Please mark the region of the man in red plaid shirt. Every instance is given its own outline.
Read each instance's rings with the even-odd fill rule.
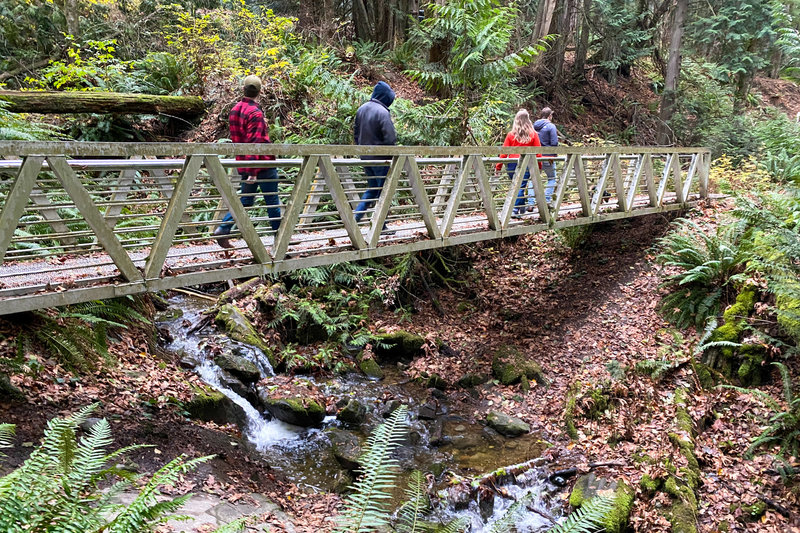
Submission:
[[[230,137],[233,143],[270,143],[263,111],[254,99],[259,95],[261,88],[261,81],[259,77],[251,75],[246,77],[243,84],[244,97],[234,106],[229,115]],[[273,230],[277,231],[280,225],[280,202],[278,194],[278,176],[276,168],[237,168],[241,178],[241,202],[244,207],[251,207],[254,203],[258,188],[262,191],[268,210],[269,219]],[[228,212],[214,233],[220,246],[224,248],[232,248],[229,236],[233,223],[233,216]],[[275,159],[274,155],[237,155],[235,159],[247,161]]]

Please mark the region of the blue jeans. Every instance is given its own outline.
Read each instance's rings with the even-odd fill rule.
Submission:
[[[517,197],[515,204],[515,207],[517,207],[525,205],[525,195],[528,183],[530,176],[530,171],[526,169],[526,172],[523,178]],[[517,164],[518,163],[507,163],[507,171],[510,179],[513,180]]]
[[[359,222],[367,210],[373,207],[376,199],[380,196],[382,188],[384,184],[389,170],[389,166],[364,166],[366,176],[369,176],[367,180],[368,188],[361,196],[361,201],[356,208],[355,213],[355,221]]]
[[[241,184],[241,202],[244,207],[250,207],[254,205],[255,199],[254,193],[260,188],[264,195],[265,202],[268,207],[268,212],[272,229],[277,231],[280,225],[280,200],[278,194],[278,176],[276,168],[268,168],[266,169],[261,169],[258,173],[256,182],[248,182],[246,174],[240,174],[242,179]],[[229,211],[224,217],[219,227],[219,231],[223,233],[229,233],[233,225],[233,216]]]
[[[555,161],[542,161],[542,169],[548,179],[545,191],[546,200],[548,203],[551,202],[556,182],[555,165]]]

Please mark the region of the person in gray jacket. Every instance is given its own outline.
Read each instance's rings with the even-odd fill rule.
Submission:
[[[398,140],[389,109],[395,98],[395,93],[387,83],[380,81],[375,86],[370,101],[361,105],[356,114],[354,128],[354,139],[356,145],[395,145]],[[389,170],[389,166],[364,166],[365,172],[368,177],[368,189],[361,195],[361,200],[355,211],[355,221],[359,222],[367,210],[372,208],[380,194]],[[361,156],[365,160],[386,159],[388,156]]]
[[[556,127],[552,122],[553,114],[553,109],[546,107],[541,110],[540,116],[541,118],[534,123],[534,129],[538,134],[542,147],[553,146],[558,146],[558,133]],[[551,203],[556,181],[555,166],[555,162],[551,160],[542,161],[542,169],[548,178],[545,193],[547,203]],[[552,156],[555,154],[542,154],[545,156]]]

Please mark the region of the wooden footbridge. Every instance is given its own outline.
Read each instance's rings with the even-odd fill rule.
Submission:
[[[707,195],[710,153],[703,148],[563,147],[549,149],[555,156],[540,158],[528,149],[512,179],[506,171],[495,172],[495,164],[510,161],[497,156],[505,150],[497,147],[394,147],[156,143],[0,142],[0,315],[36,309],[390,255],[686,208]],[[248,162],[247,166],[277,167],[282,208],[281,225],[276,235],[271,231],[267,210],[258,199],[252,208],[243,208],[238,191],[236,154],[275,154],[276,161]],[[374,208],[358,223],[352,213],[367,185],[365,166],[389,165],[389,174]],[[234,217],[233,250],[222,250],[211,235],[229,209]],[[557,181],[550,205],[546,200],[547,177],[539,169],[539,159],[549,159],[555,164]],[[525,169],[530,170],[531,186],[522,192],[532,205],[521,215],[513,211]],[[381,156],[383,163],[359,159],[363,155]]]

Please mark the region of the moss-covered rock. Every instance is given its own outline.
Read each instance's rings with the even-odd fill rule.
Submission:
[[[346,424],[353,425],[359,425],[365,422],[367,410],[365,405],[354,399],[350,399],[347,403],[337,414],[337,419]]]
[[[230,304],[226,304],[219,307],[215,319],[216,324],[223,329],[231,339],[263,349],[267,347],[250,322],[240,309]]]
[[[522,376],[535,380],[541,384],[546,385],[547,381],[540,365],[536,362],[527,358],[517,347],[508,345],[502,345],[495,353],[492,362],[492,370],[493,374],[502,384],[507,385],[517,383],[521,380]]]
[[[320,403],[314,399],[297,397],[293,398],[281,398],[277,399],[271,398],[264,394],[265,388],[259,391],[259,396],[267,411],[277,419],[293,425],[304,427],[311,427],[320,425],[325,417],[325,407]]]
[[[362,357],[358,362],[358,366],[361,371],[369,378],[374,380],[378,380],[383,379],[384,375],[382,370],[375,359],[366,357]]]
[[[754,504],[741,506],[741,513],[738,518],[739,521],[746,523],[753,523],[758,522],[765,513],[767,509],[767,506],[765,502],[758,500]]]
[[[516,437],[530,432],[530,426],[520,419],[510,416],[498,411],[491,411],[486,415],[487,424],[499,433],[507,437]]]
[[[448,387],[448,383],[438,374],[435,373],[430,375],[427,379],[425,384],[427,388],[433,388],[444,391]]]
[[[195,388],[193,397],[188,401],[184,403],[184,408],[190,417],[205,421],[211,421],[222,425],[230,423],[244,424],[246,420],[246,415],[242,409],[223,394],[207,386]]]
[[[596,476],[592,473],[579,477],[570,495],[569,501],[571,506],[578,508],[588,501],[597,496],[604,496],[613,499],[613,508],[603,517],[602,524],[608,533],[621,533],[626,530],[633,504],[635,494],[635,490],[623,482],[610,481]]]
[[[261,378],[261,374],[256,364],[242,356],[229,352],[223,352],[214,357],[214,361],[221,369],[226,371],[246,383],[255,383]]]
[[[724,323],[714,330],[709,338],[709,342],[738,343],[747,325],[747,318],[753,310],[755,305],[757,292],[755,287],[747,284],[739,293],[734,304],[728,307],[723,314]],[[737,348],[727,345],[714,347],[706,350],[703,360],[711,369],[719,371],[728,378],[733,377],[740,365],[740,361],[736,358]],[[749,374],[752,365],[748,364],[744,374]]]
[[[375,335],[375,354],[384,362],[395,362],[399,360],[409,361],[421,354],[422,347],[425,343],[425,339],[421,336],[404,330],[400,330],[390,333]]]
[[[25,395],[21,390],[12,384],[8,375],[0,373],[0,400],[7,402],[14,402],[16,403],[25,401]]]
[[[456,383],[456,385],[462,388],[469,389],[488,382],[489,378],[486,374],[468,373],[459,379]]]

